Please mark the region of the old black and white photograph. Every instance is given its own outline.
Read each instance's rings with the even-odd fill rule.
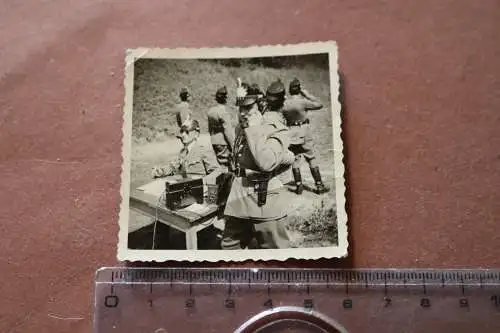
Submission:
[[[192,261],[223,261],[309,259],[343,257],[347,255],[347,224],[343,156],[343,144],[341,138],[341,107],[339,99],[338,51],[335,41],[289,45],[222,48],[181,49],[140,48],[127,50],[125,66],[125,96],[122,155],[123,159],[118,260],[160,261],[173,260]]]

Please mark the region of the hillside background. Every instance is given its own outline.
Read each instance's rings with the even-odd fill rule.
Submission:
[[[327,131],[325,138],[319,138],[318,144],[331,144],[331,128],[329,75],[328,54],[314,54],[301,56],[234,59],[200,60],[182,59],[177,60],[167,59],[140,59],[135,62],[134,74],[133,137],[136,142],[150,142],[167,137],[173,137],[177,132],[174,110],[175,104],[179,102],[179,92],[181,88],[187,87],[192,95],[191,106],[195,118],[200,121],[202,132],[208,132],[206,113],[208,109],[216,104],[214,97],[216,90],[225,85],[229,91],[229,99],[228,104],[234,124],[237,120],[234,94],[236,87],[236,78],[240,77],[244,82],[257,83],[264,91],[273,80],[281,79],[287,87],[289,82],[296,77],[300,79],[304,87],[321,99],[325,106],[322,111],[311,115],[315,128],[320,133]]]
[[[324,180],[331,189],[329,193],[319,196],[307,190],[301,197],[284,189],[284,195],[290,196],[290,214],[287,226],[295,241],[295,246],[329,246],[337,243],[337,238],[333,156],[332,124],[329,63],[328,54],[315,54],[302,56],[235,59],[200,60],[190,59],[140,59],[135,62],[134,73],[134,80],[131,179],[131,190],[151,181],[150,171],[153,166],[165,163],[176,155],[181,147],[175,136],[178,132],[174,111],[179,99],[180,88],[187,87],[192,95],[190,103],[194,118],[200,122],[201,130],[200,140],[210,144],[208,133],[206,114],[209,108],[215,105],[215,91],[225,85],[229,92],[228,108],[233,124],[237,124],[237,111],[235,101],[236,78],[240,77],[244,82],[257,83],[264,91],[271,82],[280,79],[288,89],[288,83],[296,77],[301,80],[302,86],[322,101],[324,108],[318,111],[310,112],[309,117],[311,121],[318,159]],[[132,212],[130,230],[136,230],[152,222]],[[314,185],[306,161],[302,166],[302,172],[305,184]],[[291,172],[284,175],[283,183],[289,183],[291,179]]]

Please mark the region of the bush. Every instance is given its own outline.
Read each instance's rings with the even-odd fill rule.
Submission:
[[[333,204],[327,204],[324,198],[317,206],[312,209],[311,213],[306,216],[291,216],[289,220],[288,227],[291,230],[300,232],[305,236],[306,240],[319,239],[325,241],[337,242],[337,230],[336,211]]]

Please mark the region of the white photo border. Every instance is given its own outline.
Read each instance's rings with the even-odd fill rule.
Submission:
[[[125,93],[123,113],[122,147],[121,200],[119,215],[119,229],[117,255],[118,261],[136,261],[153,262],[176,261],[201,262],[238,262],[250,260],[257,261],[267,261],[271,260],[284,261],[288,259],[319,259],[342,258],[348,256],[348,233],[346,203],[345,169],[341,133],[342,118],[339,94],[338,53],[337,43],[333,41],[280,45],[255,46],[239,48],[226,47],[218,48],[177,48],[173,49],[157,48],[147,48],[127,49],[125,60],[125,76],[124,81]],[[153,250],[131,249],[127,247],[128,241],[130,181],[132,134],[133,97],[134,75],[134,62],[140,58],[159,59],[184,59],[245,58],[275,56],[287,56],[313,54],[328,53],[330,78],[333,146],[336,208],[338,240],[337,246],[310,248],[231,250]]]

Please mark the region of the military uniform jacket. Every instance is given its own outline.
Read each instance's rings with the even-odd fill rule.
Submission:
[[[207,147],[197,140],[187,147],[183,147],[176,157],[164,166],[158,167],[156,168],[155,177],[162,177],[182,174],[184,166],[188,175],[199,175],[204,177],[208,183],[212,183],[212,178],[216,177],[216,174],[219,168],[212,151],[211,147]]]
[[[307,99],[300,95],[292,95],[286,99],[283,109],[283,114],[285,118],[288,125],[298,122],[303,122],[308,120],[308,111],[317,110],[323,106],[317,102]]]
[[[311,136],[309,124],[304,122],[308,121],[308,111],[314,110],[318,110],[322,105],[298,95],[293,95],[286,99],[283,110],[283,115],[285,118],[290,131],[289,136],[292,144],[296,145],[303,144],[310,139]]]
[[[269,111],[264,115],[263,124],[244,129],[237,127],[235,146],[235,160],[238,167],[245,169],[245,176],[237,176],[233,182],[224,213],[229,216],[257,221],[277,220],[286,216],[287,200],[282,194],[283,185],[277,176],[281,173],[288,170],[294,159],[294,155],[288,149],[289,144],[288,131],[283,118],[279,112]],[[267,200],[265,205],[259,206],[254,182],[268,178]]]
[[[235,131],[231,123],[231,120],[225,105],[220,104],[209,109],[208,114],[208,127],[211,138],[212,145],[227,145],[232,150],[235,138]]]
[[[183,101],[176,105],[176,118],[178,126],[181,127],[184,122],[189,119],[191,119],[192,113],[189,103]]]

